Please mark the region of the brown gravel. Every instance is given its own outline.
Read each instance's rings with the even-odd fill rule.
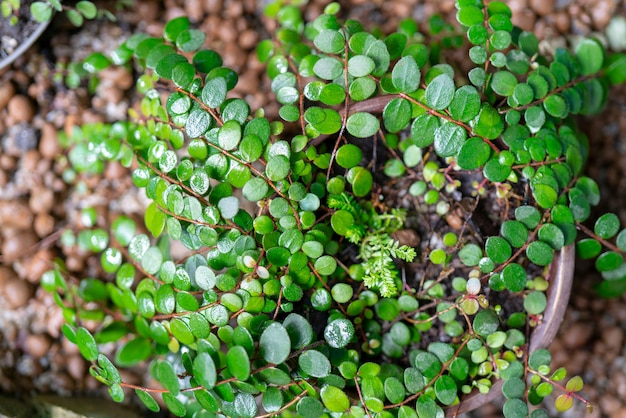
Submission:
[[[104,210],[102,220],[123,212],[136,217],[143,204],[132,191],[125,169],[118,164],[110,164],[103,176],[86,179],[91,195],[69,194],[61,178],[64,156],[57,141],[59,131],[69,132],[80,122],[123,120],[129,107],[128,96],[135,76],[125,69],[104,70],[94,96],[83,86],[72,91],[52,81],[49,76],[55,65],[81,59],[93,51],[111,52],[133,27],[158,36],[165,20],[187,13],[196,25],[207,32],[207,46],[224,53],[224,61],[240,73],[240,81],[233,94],[251,101],[253,109],[268,105],[268,81],[254,53],[255,43],[266,36],[272,25],[260,16],[256,0],[138,0],[134,9],[116,13],[120,25],[104,22],[89,22],[77,31],[62,19],[56,19],[41,44],[7,70],[0,71],[0,353],[0,392],[12,394],[59,393],[65,395],[83,393],[105,393],[106,389],[87,374],[87,365],[74,346],[61,337],[62,314],[50,295],[37,287],[41,274],[57,256],[63,257],[68,270],[78,278],[91,274],[96,264],[74,248],[63,247],[58,240],[60,228],[79,228],[77,213],[85,206],[95,205]],[[565,365],[572,373],[581,375],[587,384],[582,394],[596,406],[592,414],[586,415],[580,401],[566,417],[626,418],[626,319],[625,298],[605,301],[594,295],[592,286],[597,280],[597,273],[581,265],[566,319],[552,348],[555,367]],[[626,16],[625,0],[509,0],[515,23],[527,30],[534,30],[540,38],[558,42],[561,35],[584,34],[603,29],[614,16]],[[608,113],[585,123],[593,144],[590,169],[594,177],[600,179],[605,196],[613,196],[606,209],[615,211],[626,224],[626,193],[616,194],[615,190],[626,191],[626,88],[611,96]],[[389,32],[402,17],[411,16],[423,26],[432,13],[441,13],[449,20],[455,18],[454,0],[404,0],[392,1],[342,0],[349,15]],[[485,418],[502,416],[498,405],[487,405],[470,416]],[[309,17],[319,13],[327,2],[315,1],[304,12]],[[141,376],[124,372],[124,380],[141,383]],[[278,113],[276,105],[266,108],[268,116]],[[447,220],[453,225],[456,221],[452,213]]]

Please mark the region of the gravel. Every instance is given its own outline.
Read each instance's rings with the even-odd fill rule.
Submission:
[[[71,194],[62,180],[65,157],[57,141],[60,130],[69,133],[80,123],[124,119],[129,106],[137,106],[128,98],[135,76],[125,69],[105,70],[100,84],[92,96],[84,85],[71,91],[51,79],[56,64],[81,59],[93,51],[110,51],[135,28],[155,35],[161,31],[165,20],[187,13],[195,25],[207,32],[210,47],[223,53],[225,63],[240,73],[240,83],[232,94],[250,101],[252,109],[266,105],[266,115],[275,115],[278,109],[275,103],[268,104],[269,83],[254,53],[254,46],[273,26],[262,16],[255,0],[138,0],[134,10],[123,10],[117,14],[119,25],[108,22],[89,22],[76,31],[61,16],[55,20],[38,45],[0,74],[0,304],[0,392],[21,396],[49,393],[105,395],[106,389],[87,373],[87,365],[74,346],[63,339],[60,330],[63,318],[51,295],[39,288],[39,278],[57,256],[63,257],[70,274],[82,278],[92,273],[96,263],[84,254],[62,245],[58,239],[63,228],[79,228],[77,213],[88,204],[96,204],[102,219],[111,219],[115,213],[126,213],[139,219],[143,201],[134,191],[124,168],[112,164],[103,175],[93,177],[86,182],[90,195]],[[553,345],[554,367],[567,366],[570,372],[581,375],[587,384],[581,394],[595,406],[590,417],[626,417],[626,319],[625,298],[604,301],[594,294],[593,286],[599,279],[589,266],[580,265],[571,303],[559,335]],[[626,4],[624,0],[514,0],[507,2],[513,10],[515,23],[544,39],[543,49],[562,42],[568,34],[589,34],[609,26],[608,43],[615,48],[626,48]],[[619,88],[610,96],[609,109],[600,117],[583,121],[591,142],[590,173],[600,181],[604,195],[613,197],[603,209],[615,211],[626,224],[626,193],[614,193],[626,190],[626,88]],[[455,18],[454,0],[394,1],[351,0],[345,2],[348,15],[379,26],[389,32],[403,16],[412,16],[422,25],[432,13],[442,13],[448,21]],[[498,405],[487,405],[468,417],[501,417]],[[576,401],[574,410],[560,417],[583,417],[584,404]],[[323,9],[323,2],[311,3],[306,13],[312,17]],[[124,379],[140,383],[143,376],[127,373]]]

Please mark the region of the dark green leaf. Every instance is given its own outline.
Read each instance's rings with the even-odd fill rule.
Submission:
[[[506,288],[513,292],[519,292],[523,290],[526,286],[527,278],[525,269],[517,263],[511,263],[504,268],[502,272],[502,279],[504,284]]]
[[[515,88],[518,83],[517,78],[511,73],[507,71],[499,71],[494,73],[491,81],[491,86],[494,92],[499,95],[507,97],[513,94]]]
[[[444,405],[452,405],[456,399],[457,395],[457,387],[455,381],[450,376],[446,375],[441,375],[435,382],[434,386],[435,390],[435,394],[438,400]]]
[[[590,75],[596,73],[602,68],[604,59],[604,50],[602,46],[598,41],[589,38],[585,38],[578,43],[575,49],[576,58],[580,66],[581,75]]]
[[[180,391],[180,381],[175,371],[173,366],[170,362],[161,360],[157,363],[156,372],[158,379],[164,387],[166,389],[173,395],[176,396]]]
[[[473,137],[463,143],[463,144],[457,155],[457,162],[462,169],[469,170],[473,170],[481,167],[488,161],[491,154],[491,148],[485,141],[477,137]]]
[[[444,122],[435,130],[434,137],[434,147],[437,154],[441,157],[448,157],[458,154],[466,139],[466,132],[464,128],[451,122]]]
[[[477,135],[488,139],[497,139],[504,130],[504,122],[501,115],[493,107],[484,102],[477,117],[472,124],[472,128]]]
[[[552,247],[548,244],[542,241],[536,241],[530,243],[526,249],[526,253],[529,259],[534,263],[541,266],[546,266],[551,263],[554,257],[554,251]]]
[[[607,213],[598,218],[594,226],[594,230],[595,234],[602,238],[606,239],[610,239],[615,236],[618,232],[620,227],[620,223],[619,219],[616,214],[611,213]]]
[[[480,96],[478,92],[474,87],[467,85],[468,86],[463,86],[456,90],[449,108],[451,116],[456,120],[463,122],[468,122],[478,115],[480,108]]]
[[[78,347],[80,352],[86,360],[91,361],[97,360],[98,356],[98,350],[96,342],[93,336],[87,329],[83,327],[79,327],[76,331],[76,343]]]
[[[331,370],[331,366],[330,362],[326,356],[320,352],[315,350],[307,350],[299,356],[298,361],[301,370],[308,375],[312,377],[321,378],[328,376]]]
[[[280,364],[284,362],[290,354],[291,348],[290,338],[285,328],[280,323],[272,322],[263,332],[259,340],[259,346],[261,355],[266,362],[274,364]]]
[[[427,105],[437,110],[442,110],[449,106],[453,99],[455,91],[454,81],[446,74],[441,74],[434,78],[428,85],[425,92],[425,100]]]
[[[356,112],[348,117],[346,124],[346,128],[351,135],[360,138],[365,138],[373,136],[380,129],[380,121],[374,116],[365,112]]]
[[[197,355],[193,362],[193,367],[194,377],[200,385],[204,386],[206,389],[210,389],[214,387],[217,379],[217,375],[215,365],[212,358],[208,353],[202,352]]]
[[[383,114],[383,122],[388,132],[395,133],[400,131],[406,128],[410,122],[412,114],[410,104],[407,100],[400,98],[394,98],[384,107]]]
[[[406,93],[411,93],[417,90],[419,86],[421,75],[419,68],[415,60],[412,56],[405,56],[397,62],[392,71],[392,81],[395,87],[400,91]]]

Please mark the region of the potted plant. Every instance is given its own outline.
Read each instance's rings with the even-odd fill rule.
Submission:
[[[76,280],[65,274],[62,260],[42,278],[42,287],[52,291],[68,322],[62,330],[91,364],[90,374],[108,386],[113,400],[124,400],[124,389],[132,389],[150,411],[165,405],[175,416],[267,416],[426,417],[451,416],[503,393],[505,417],[548,416],[542,409],[530,409],[558,387],[557,409],[568,409],[583,384],[577,375],[562,383],[567,371],[550,369],[550,353],[545,349],[562,317],[572,280],[574,245],[582,257],[592,258],[608,280],[622,277],[625,236],[614,214],[603,214],[591,229],[583,226],[599,196],[597,184],[582,173],[589,145],[571,115],[597,113],[604,106],[609,85],[626,81],[626,55],[608,55],[597,40],[583,38],[571,52],[559,49],[552,58],[540,55],[536,36],[513,27],[509,8],[502,2],[459,1],[457,16],[463,35],[436,20],[430,21],[437,40],[425,39],[411,20],[402,21],[396,33],[375,36],[355,20],[341,21],[335,2],[312,22],[305,22],[297,6],[272,4],[265,12],[277,21],[273,38],[258,43],[258,58],[265,63],[279,109],[275,119],[228,93],[237,83],[237,73],[223,66],[219,53],[202,47],[206,37],[183,17],[165,24],[163,38],[135,34],[113,53],[117,65],[138,64],[142,72],[136,85],[142,99],[126,121],[84,126],[64,140],[69,144],[67,179],[100,172],[105,162],[115,160],[133,169],[132,179],[151,201],[144,214],[145,232],[130,217],[120,216],[108,227],[90,207],[81,213],[82,229],[65,231],[62,242],[100,254],[100,275]],[[140,386],[123,381],[118,369],[147,361],[158,386]],[[464,70],[441,61],[447,48],[466,48],[471,66]],[[183,258],[173,258],[169,247],[176,240],[189,250]],[[99,343],[121,341],[116,353],[99,352]]]
[[[1,0],[0,9],[2,25],[2,42],[0,52],[0,70],[6,67],[30,48],[44,32],[48,26],[54,13],[64,11],[69,20],[76,26],[81,26],[85,19],[94,19],[98,13],[96,6],[91,1],[81,0],[72,7],[63,4],[58,0],[23,2],[19,0]],[[114,19],[113,15],[107,11],[100,11],[107,16]]]

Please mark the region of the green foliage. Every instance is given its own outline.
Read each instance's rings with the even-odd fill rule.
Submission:
[[[581,174],[589,146],[571,116],[598,112],[606,101],[607,86],[622,81],[623,56],[609,56],[595,40],[582,40],[572,53],[561,49],[552,57],[539,56],[537,37],[512,27],[510,10],[503,2],[459,1],[457,17],[471,45],[469,60],[477,66],[464,75],[456,66],[439,62],[442,48],[460,48],[465,41],[452,26],[435,15],[428,22],[431,40],[418,33],[416,23],[406,19],[392,35],[371,34],[356,21],[341,21],[334,2],[316,19],[306,23],[299,7],[271,3],[266,14],[276,20],[277,32],[257,46],[258,59],[265,64],[279,111],[276,121],[231,94],[239,79],[214,50],[202,49],[205,37],[183,16],[166,23],[162,39],[138,33],[122,44],[110,59],[96,52],[81,63],[80,73],[94,75],[107,66],[133,64],[145,70],[136,84],[141,106],[129,111],[129,121],[84,126],[60,138],[69,149],[65,180],[79,185],[82,177],[102,173],[107,162],[116,160],[133,169],[132,180],[151,200],[144,217],[145,233],[128,217],[117,217],[108,232],[89,208],[81,213],[82,230],[64,235],[64,242],[99,255],[104,276],[73,283],[60,267],[45,274],[41,284],[54,294],[68,321],[64,333],[92,364],[91,373],[110,388],[112,398],[121,400],[125,385],[117,370],[149,359],[151,375],[163,386],[162,401],[171,413],[180,417],[198,410],[229,416],[255,417],[258,400],[268,414],[317,418],[329,414],[397,416],[439,416],[473,390],[488,393],[494,379],[503,378],[504,417],[521,417],[557,387],[564,392],[556,407],[564,410],[582,387],[577,378],[560,387],[563,371],[550,372],[550,354],[543,348],[527,354],[528,331],[542,322],[547,306],[548,267],[563,247],[574,244],[582,258],[591,258],[608,281],[623,282],[626,235],[615,214],[602,215],[590,229],[583,224],[600,198],[598,184]],[[160,409],[153,388],[141,388],[136,395],[152,412]],[[98,343],[124,340],[112,362],[98,352]],[[169,240],[177,241],[190,252],[182,259],[172,259]],[[92,333],[80,325],[83,319],[99,320],[102,326]],[[521,309],[511,313],[489,298],[496,296]],[[424,337],[435,331],[441,340]],[[579,229],[590,237],[578,239]]]
[[[47,0],[43,1],[35,1],[31,3],[30,10],[33,17],[37,22],[46,22],[50,20],[55,12],[65,12],[68,19],[74,26],[82,26],[85,19],[90,20],[94,19],[100,14],[106,15],[109,19],[114,20],[114,16],[108,12],[104,11],[99,11],[93,2],[86,0],[79,1],[71,7],[63,4],[58,0]]]

